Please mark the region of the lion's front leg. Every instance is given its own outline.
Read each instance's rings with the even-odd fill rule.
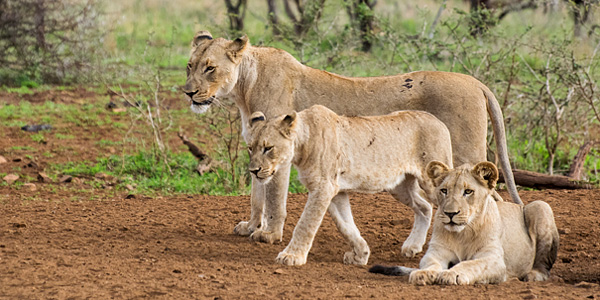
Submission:
[[[436,283],[446,285],[465,285],[477,283],[481,283],[485,284],[490,283],[498,283],[506,280],[506,268],[502,254],[503,253],[501,248],[495,250],[491,249],[482,254],[478,255],[473,259],[460,262],[451,269],[442,271],[438,276]]]
[[[264,209],[261,227],[254,232],[250,237],[254,241],[270,243],[281,241],[283,234],[283,229],[286,216],[286,205],[291,165],[283,166],[275,173],[270,181],[264,185],[265,189],[264,204]]]
[[[249,221],[242,221],[237,224],[234,229],[234,233],[243,236],[249,236],[254,232],[261,226],[261,222],[263,214],[263,210],[265,201],[265,186],[259,182],[254,178],[252,178],[251,203],[251,216]]]
[[[294,230],[292,238],[287,247],[276,257],[276,262],[286,265],[302,265],[306,263],[307,257],[315,236],[335,192],[332,186],[330,185],[309,191],[308,199],[303,212]]]
[[[349,198],[347,193],[342,192],[335,196],[331,202],[328,210],[332,217],[338,229],[342,235],[353,249],[345,253],[344,258],[344,263],[349,264],[366,265],[370,255],[370,250],[367,243],[361,235],[353,219]]]

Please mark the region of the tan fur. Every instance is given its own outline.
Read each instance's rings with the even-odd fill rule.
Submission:
[[[432,160],[441,160],[451,165],[452,159],[450,135],[445,125],[431,114],[420,111],[402,111],[383,116],[365,117],[347,117],[339,116],[324,106],[316,105],[306,110],[265,120],[263,113],[255,112],[250,119],[250,171],[259,182],[267,183],[280,168],[289,168],[292,163],[298,170],[300,179],[309,191],[307,203],[289,244],[277,257],[278,262],[288,265],[301,265],[305,263],[315,235],[328,209],[341,233],[353,248],[344,255],[344,263],[367,264],[370,251],[365,241],[361,236],[352,218],[347,191],[370,192],[389,191],[395,198],[408,205],[415,211],[415,222],[413,231],[402,247],[402,254],[413,256],[422,250],[431,219],[432,207],[422,196],[431,194],[433,187],[424,173],[425,165]]]
[[[194,112],[203,113],[218,98],[228,96],[234,100],[241,113],[244,137],[248,143],[247,125],[251,114],[257,111],[263,112],[268,119],[294,111],[300,111],[316,104],[324,105],[341,115],[381,115],[400,110],[422,110],[433,114],[447,126],[452,138],[454,164],[475,163],[486,160],[487,114],[491,117],[499,156],[513,201],[520,202],[513,179],[508,159],[502,113],[494,95],[485,85],[468,75],[444,72],[415,72],[391,76],[360,78],[350,78],[311,68],[300,63],[288,53],[279,49],[251,46],[246,36],[233,41],[221,38],[212,39],[209,32],[203,31],[193,38],[187,80],[183,90],[193,102],[191,106]],[[251,215],[249,222],[240,222],[233,230],[240,235],[251,235],[254,240],[268,242],[281,240],[286,212],[285,208],[290,170],[282,167],[265,186],[252,180]]]
[[[492,194],[499,173],[493,163],[483,162],[473,167],[466,165],[451,170],[441,162],[431,162],[427,167],[427,173],[436,185],[438,208],[434,217],[433,233],[428,250],[420,263],[420,269],[410,272],[409,282],[420,285],[437,284],[461,285],[479,283],[497,283],[505,281],[509,276],[528,281],[546,280],[557,255],[559,238],[552,211],[549,205],[542,201],[536,201],[524,206],[511,203],[494,201]],[[454,265],[449,270],[449,264]]]

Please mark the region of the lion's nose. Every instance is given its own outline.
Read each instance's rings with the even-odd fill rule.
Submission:
[[[461,212],[459,211],[457,212],[444,212],[450,219],[451,221],[453,217],[459,213]]]
[[[198,90],[191,92],[185,92],[185,94],[189,96],[191,98],[193,98],[194,95],[198,93]]]
[[[260,167],[257,169],[250,170],[251,174],[252,172],[256,177],[258,173],[259,173],[261,169]]]

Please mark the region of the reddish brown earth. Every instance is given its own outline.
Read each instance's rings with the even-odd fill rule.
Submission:
[[[121,141],[124,130],[115,129],[111,124],[74,126],[58,118],[43,144],[32,140],[31,135],[16,128],[0,127],[0,154],[9,160],[0,165],[0,173],[18,173],[21,182],[34,181],[38,190],[32,191],[21,185],[8,185],[0,182],[0,299],[80,299],[84,298],[243,299],[269,298],[286,299],[373,298],[413,299],[417,298],[436,299],[458,298],[475,299],[600,299],[600,190],[562,191],[520,191],[524,201],[545,200],[553,207],[561,238],[558,259],[548,282],[528,283],[512,280],[502,284],[461,287],[436,286],[418,287],[407,284],[407,278],[369,274],[366,266],[348,266],[341,262],[347,247],[328,215],[319,231],[305,267],[286,267],[275,264],[274,259],[290,240],[291,233],[306,200],[306,195],[289,195],[288,214],[283,243],[271,245],[256,243],[232,233],[234,225],[249,218],[249,196],[225,197],[192,195],[134,196],[123,190],[116,190],[102,179],[88,178],[69,183],[40,183],[35,180],[39,171],[51,172],[50,164],[89,160],[124,151],[119,145],[100,145],[99,140]],[[364,195],[356,194],[351,197],[356,222],[372,251],[369,264],[417,266],[421,256],[411,259],[400,257],[400,248],[412,225],[412,214],[407,208],[386,194]],[[73,105],[115,99],[114,95],[100,95],[78,88],[70,91],[46,91],[31,95],[0,93],[0,105],[29,101],[35,105],[43,103],[40,99]],[[199,127],[193,122],[184,122],[183,130],[197,139],[208,130]],[[113,122],[127,123],[130,119],[127,115],[112,113],[108,110],[99,112],[101,118],[110,117]],[[168,140],[173,150],[183,146],[174,133]],[[186,107],[174,94],[167,103],[178,108]],[[58,139],[56,133],[73,135],[72,139]],[[19,151],[15,146],[28,148]]]
[[[478,285],[465,287],[432,286],[418,287],[408,284],[406,278],[369,274],[366,266],[349,266],[342,263],[343,254],[347,247],[329,217],[325,218],[305,266],[285,267],[274,263],[274,259],[289,241],[293,227],[301,212],[307,195],[290,195],[284,241],[273,245],[254,243],[247,238],[233,235],[232,230],[236,222],[249,218],[249,197],[183,196],[134,197],[127,200],[125,191],[111,196],[102,191],[93,192],[96,200],[71,200],[72,192],[53,191],[52,185],[41,185],[38,191],[32,192],[5,187],[0,189],[0,298],[14,299],[144,298],[151,297],[178,299],[300,298],[317,299],[340,298],[442,298],[496,299],[500,298],[545,299],[600,299],[600,209],[597,204],[600,194],[598,190],[576,191],[535,191],[521,192],[524,202],[543,199],[552,206],[561,235],[560,250],[551,278],[548,282],[527,283],[514,280],[496,285]],[[399,256],[400,246],[409,233],[412,220],[409,210],[386,194],[364,195],[351,195],[357,224],[372,250],[370,264],[377,263],[417,266],[420,258],[409,259]]]

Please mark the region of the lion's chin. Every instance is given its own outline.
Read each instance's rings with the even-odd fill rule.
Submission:
[[[454,232],[461,232],[465,227],[465,225],[460,225],[453,223],[447,223],[449,224],[445,224],[444,227],[447,231]]]
[[[196,104],[192,103],[190,107],[192,111],[193,112],[197,114],[202,114],[207,112],[210,107],[210,104]]]
[[[265,178],[255,177],[260,184],[264,185],[270,182],[273,177],[274,176],[269,176]]]

